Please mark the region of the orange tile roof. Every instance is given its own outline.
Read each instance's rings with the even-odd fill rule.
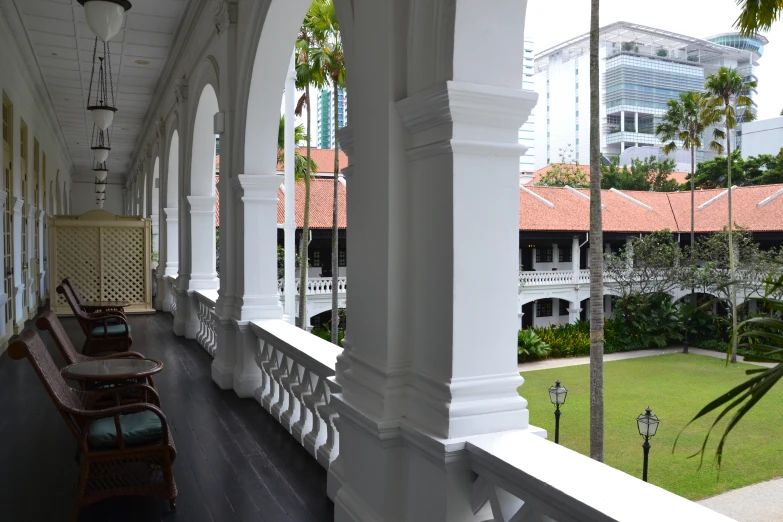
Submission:
[[[317,169],[316,174],[334,174],[334,149],[320,149],[311,147],[311,159],[316,163]],[[342,150],[338,150],[339,169],[341,170],[348,166],[348,157]],[[295,149],[301,156],[306,156],[306,147],[299,147]],[[282,163],[278,163],[277,170],[281,172],[285,169]]]
[[[686,191],[669,193],[640,191],[623,191],[619,193],[603,189],[602,194],[604,232],[648,232],[665,229],[684,233],[690,231],[690,193]],[[566,188],[525,186],[520,192],[520,231],[589,231],[589,201]],[[783,185],[766,185],[736,188],[733,194],[733,213],[735,224],[756,231],[783,231],[783,194],[759,209],[758,203],[782,189]],[[727,225],[728,197],[723,197],[703,209],[695,211],[695,231],[700,232],[715,232]],[[724,189],[695,191],[696,208],[726,190]],[[622,193],[653,209],[648,209],[625,198]],[[532,195],[530,191],[554,205],[550,207]],[[589,195],[589,189],[578,189],[579,194]]]
[[[313,178],[311,182],[311,198],[309,228],[331,229],[332,225],[333,189],[333,179]],[[296,183],[295,214],[297,228],[302,228],[304,221],[304,211],[305,189],[303,180]],[[341,181],[338,185],[338,228],[345,229],[347,224],[346,201],[346,188]],[[285,223],[285,195],[281,187],[278,191],[278,206],[277,217],[278,223]]]
[[[552,169],[554,164],[550,164],[534,172],[533,177],[528,186],[533,186],[540,181],[541,177]],[[670,176],[670,178],[675,180],[680,184],[684,183],[689,173],[685,172],[675,171]],[[578,165],[579,169],[583,171],[588,182],[590,178],[589,165]]]

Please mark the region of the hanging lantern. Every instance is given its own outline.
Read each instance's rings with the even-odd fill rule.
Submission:
[[[90,112],[95,125],[100,129],[105,131],[113,123],[114,113],[118,110],[115,106],[115,98],[113,88],[113,82],[109,48],[108,43],[103,42],[104,52],[104,57],[98,57],[99,64],[97,78],[95,76],[95,69],[98,41],[96,37],[93,56],[93,63],[88,94],[88,99],[87,110]],[[93,92],[93,85],[95,85],[95,92]]]
[[[108,154],[111,149],[110,135],[108,130],[104,131],[96,126],[94,126],[91,149],[93,150],[96,163],[100,164],[104,164],[108,158]]]
[[[92,170],[96,173],[96,180],[100,182],[105,182],[107,178],[108,174],[108,169],[104,163],[99,163],[95,169]]]
[[[104,42],[108,42],[121,31],[126,12],[131,9],[131,3],[126,0],[77,0],[85,8],[85,17],[88,25],[92,32]]]
[[[95,190],[96,194],[104,194],[105,196],[106,189],[106,185],[107,184],[103,183],[96,182],[95,186]]]
[[[104,205],[104,200],[97,200],[96,202],[98,206],[99,209],[102,209]]]

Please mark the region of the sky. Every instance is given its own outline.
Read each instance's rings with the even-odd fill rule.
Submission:
[[[703,38],[720,33],[734,31],[732,27],[740,11],[734,0],[660,0],[640,2],[625,0],[600,0],[599,22],[601,26],[620,21],[631,22],[690,36]],[[539,52],[589,31],[590,15],[590,2],[586,0],[528,0],[524,37],[534,39],[535,52]],[[756,71],[759,83],[757,101],[759,119],[771,118],[779,115],[783,107],[783,21],[777,21],[769,32],[763,33],[770,42],[765,48]]]

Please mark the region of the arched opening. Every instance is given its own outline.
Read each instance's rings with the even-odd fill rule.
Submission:
[[[146,171],[143,176],[143,181],[141,185],[141,206],[142,216],[146,218],[149,217],[148,211],[147,190],[147,186],[148,174]]]
[[[57,209],[55,197],[56,193],[55,188],[55,181],[53,180],[49,182],[48,193],[49,196],[48,201],[48,213],[51,215],[57,215]],[[59,177],[59,171],[58,169],[56,177]]]
[[[165,275],[177,276],[179,264],[179,218],[178,214],[179,202],[179,140],[178,131],[174,130],[170,139],[168,151],[168,164],[166,172],[166,198],[165,202],[166,238],[166,260]]]
[[[58,171],[55,188],[56,192],[56,210],[58,214],[65,214],[65,211],[63,203],[61,187],[61,182],[59,176],[59,171]]]
[[[213,288],[217,285],[216,272],[216,235],[215,206],[216,138],[214,130],[214,115],[220,110],[217,96],[213,86],[207,82],[201,93],[195,114],[192,138],[189,193],[188,202],[190,207],[191,261],[190,281],[202,281],[194,286],[197,288]]]
[[[156,157],[154,162],[151,186],[151,201],[150,216],[152,221],[151,225],[152,231],[152,262],[154,267],[157,267],[159,260],[159,209],[160,205],[159,190],[160,181],[159,176],[159,170],[160,164],[159,157]]]

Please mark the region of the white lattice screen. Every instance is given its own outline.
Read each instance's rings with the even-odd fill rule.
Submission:
[[[126,301],[132,304],[126,310],[132,312],[152,312],[151,279],[151,246],[150,221],[134,216],[129,217],[119,216],[97,209],[79,216],[59,216],[51,219],[49,233],[51,255],[50,260],[50,296],[57,296],[52,306],[57,314],[67,314],[71,312],[63,297],[56,293],[56,288],[67,275],[75,281],[85,301]]]

